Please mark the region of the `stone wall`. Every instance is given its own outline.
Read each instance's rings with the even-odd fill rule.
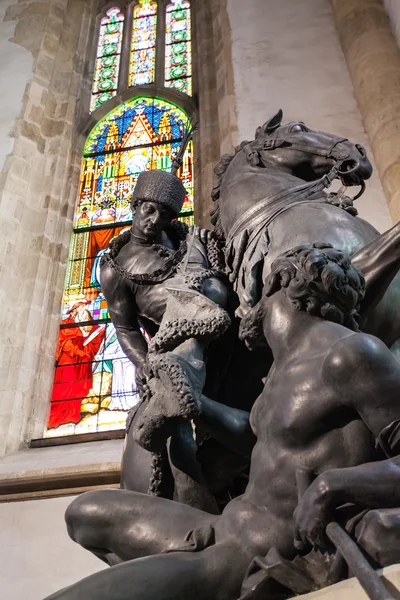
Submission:
[[[66,508],[74,497],[69,496],[59,498],[0,504],[0,535],[2,542],[0,549],[0,567],[1,597],[5,600],[39,600],[89,575],[106,567],[101,561],[72,541],[68,536],[63,516]]]
[[[400,3],[396,0],[384,0],[384,5],[389,17],[392,27],[394,33],[398,44],[400,48]]]
[[[228,99],[234,98],[237,117],[237,132],[232,135],[236,144],[245,139],[253,139],[255,129],[282,107],[285,121],[302,120],[313,128],[338,134],[364,145],[371,155],[367,138],[355,98],[351,81],[336,30],[329,0],[284,0],[246,0],[227,0],[227,11],[229,24],[221,28],[225,35],[231,35],[231,45],[234,91],[228,91],[226,95]],[[390,227],[392,223],[379,178],[376,172],[367,187],[367,191],[357,205],[360,214],[382,231]],[[227,73],[226,78],[229,85],[230,78]],[[224,69],[229,72],[229,67],[224,65]]]
[[[49,393],[54,365],[54,355],[65,266],[77,189],[82,142],[75,134],[77,100],[80,90],[84,87],[85,57],[91,36],[92,0],[21,0],[7,5],[3,1],[2,43],[11,48],[10,57],[19,57],[21,71],[14,65],[16,82],[9,120],[14,120],[14,126],[4,133],[14,137],[1,146],[8,152],[0,177],[0,209],[1,213],[0,246],[2,253],[2,267],[0,275],[0,329],[2,333],[0,364],[0,454],[16,449],[25,441],[42,435],[48,409]],[[6,89],[12,87],[13,77],[3,85]]]
[[[195,221],[198,226],[209,227],[209,215],[212,205],[210,195],[213,178],[213,170],[220,157],[220,133],[219,128],[216,77],[216,65],[213,26],[213,8],[216,4],[211,0],[205,0],[193,3],[193,43],[196,50],[193,55],[194,94],[197,99],[199,116],[199,130],[194,139],[195,147]]]
[[[6,157],[12,151],[13,141],[16,131],[21,109],[23,95],[27,84],[31,76],[33,60],[32,53],[9,40],[13,35],[15,27],[15,22],[9,20],[5,21],[4,18],[7,10],[10,10],[10,0],[0,0],[0,52],[3,59],[0,64],[0,77],[3,84],[2,89],[0,127],[0,172],[3,167]]]

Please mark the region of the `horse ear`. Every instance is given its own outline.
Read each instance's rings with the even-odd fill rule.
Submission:
[[[269,134],[275,131],[281,124],[283,116],[283,112],[280,108],[279,111],[268,121],[264,124],[261,128],[262,133],[267,134]]]

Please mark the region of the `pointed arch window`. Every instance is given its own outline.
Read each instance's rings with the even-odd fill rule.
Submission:
[[[86,131],[90,131],[84,146],[78,200],[76,206],[62,303],[60,328],[56,352],[56,365],[46,437],[93,433],[124,428],[127,412],[139,399],[136,391],[135,368],[120,347],[99,282],[99,261],[112,239],[131,226],[132,218],[130,200],[139,173],[144,170],[157,169],[170,170],[173,159],[194,117],[194,108],[190,96],[192,92],[190,3],[186,0],[134,0],[124,8],[116,5],[100,17],[91,100]],[[193,144],[190,140],[178,173],[188,193],[179,218],[189,225],[193,224]],[[116,96],[124,100],[117,104]]]
[[[101,21],[97,48],[94,78],[92,89],[91,112],[115,96],[118,88],[121,53],[125,17],[119,8],[112,8],[107,11],[106,15]]]
[[[117,7],[109,9],[101,20],[100,25],[90,111],[94,111],[117,94],[124,92],[127,88],[154,84],[160,87],[170,88],[189,96],[192,96],[192,63],[191,8],[189,0],[135,0],[123,10]]]
[[[138,5],[134,7],[130,58],[129,79],[129,86],[148,84],[154,83],[155,78],[156,50],[157,16],[157,2],[150,0],[140,0]]]
[[[192,71],[191,42],[191,22],[190,3],[185,0],[173,0],[166,8],[166,28],[165,51],[165,83],[166,87],[174,88],[189,95],[192,95],[192,81],[191,77]]]
[[[113,110],[97,123],[87,138],[83,153],[79,197],[75,212],[74,225],[69,254],[62,306],[61,320],[56,355],[56,365],[47,433],[47,437],[123,429],[125,424],[127,410],[138,402],[135,380],[135,368],[120,348],[99,283],[99,261],[111,240],[129,227],[132,221],[130,198],[138,176],[142,170],[155,169],[170,170],[173,156],[177,152],[189,124],[189,118],[183,110],[169,102],[151,97],[139,97],[128,101]],[[193,206],[192,144],[190,142],[184,157],[183,164],[178,173],[188,192],[181,216],[182,220],[189,221]]]

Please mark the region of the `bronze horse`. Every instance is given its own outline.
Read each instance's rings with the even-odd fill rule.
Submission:
[[[216,205],[212,220],[225,237],[227,262],[231,272],[230,276],[240,300],[239,316],[243,316],[260,299],[262,284],[269,272],[272,261],[283,252],[299,244],[322,240],[351,254],[353,263],[364,273],[367,284],[367,293],[362,310],[362,329],[380,338],[391,348],[400,337],[400,278],[397,274],[400,262],[400,224],[381,235],[372,225],[342,207],[333,205],[324,190],[336,178],[340,178],[344,186],[361,185],[371,176],[372,167],[363,147],[328,133],[313,131],[300,121],[281,125],[283,113],[279,112],[257,130],[253,141],[240,144],[234,156],[224,155],[214,171],[218,176],[212,195]]]
[[[215,170],[218,177],[213,192],[215,202],[214,221],[225,236],[227,261],[231,269],[231,279],[240,299],[239,316],[243,316],[248,308],[255,305],[260,297],[263,283],[273,261],[279,254],[301,243],[322,240],[347,251],[366,278],[367,292],[361,310],[363,330],[378,336],[391,348],[400,337],[400,316],[397,309],[400,298],[400,278],[396,276],[400,263],[400,223],[382,235],[366,221],[329,202],[324,190],[336,174],[346,185],[361,185],[372,174],[372,167],[363,148],[339,137],[326,133],[312,131],[304,123],[298,122],[281,126],[282,115],[281,111],[257,130],[254,142],[242,142],[234,156],[225,155]],[[208,365],[219,367],[222,356],[226,365],[218,375],[211,368],[204,393],[228,406],[249,410],[264,387],[262,381],[267,374],[273,358],[266,348],[258,348],[250,354],[234,335],[237,330],[233,326],[228,335],[210,345]],[[149,478],[151,455],[134,444],[133,435],[127,435],[122,472],[123,487],[146,492]],[[251,377],[244,377],[242,373],[251,373]]]

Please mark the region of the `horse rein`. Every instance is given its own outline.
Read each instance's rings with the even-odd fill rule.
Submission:
[[[289,144],[293,149],[310,154],[318,155],[328,159],[330,158],[336,161],[330,171],[319,179],[312,182],[307,182],[294,187],[279,193],[274,196],[265,198],[252,207],[237,219],[230,231],[227,237],[227,243],[240,232],[247,223],[262,212],[266,207],[272,203],[276,203],[288,196],[297,195],[297,202],[305,200],[314,194],[322,191],[329,187],[335,179],[339,179],[344,183],[342,178],[352,173],[358,169],[360,163],[358,159],[351,159],[355,163],[349,168],[341,168],[349,160],[350,154],[349,150],[345,151],[336,147],[341,143],[349,140],[346,138],[336,138],[332,145],[328,149],[317,148],[313,145],[297,143],[284,138],[276,138],[267,138],[263,143],[251,145],[252,149],[257,151],[264,150],[271,150]],[[360,197],[365,190],[365,182],[361,180],[361,189],[353,199],[354,200]]]
[[[341,174],[340,170],[341,162],[333,166],[329,172],[316,181],[306,183],[290,188],[272,196],[263,199],[249,209],[238,218],[230,230],[226,240],[226,246],[240,232],[247,223],[257,217],[269,206],[273,203],[277,204],[286,197],[296,195],[296,202],[301,202],[307,200],[311,196],[329,187],[335,179],[339,178]],[[281,210],[280,208],[276,214],[272,214],[271,221]],[[348,174],[350,171],[346,171]]]
[[[350,159],[354,164],[350,169],[342,170],[339,168],[350,158],[350,152],[335,148],[341,143],[349,140],[346,138],[337,138],[331,146],[327,149],[318,148],[310,144],[294,142],[286,138],[267,138],[264,142],[261,147],[253,146],[254,149],[259,150],[272,150],[283,146],[287,143],[292,149],[306,153],[321,156],[327,159],[333,159],[339,164],[335,165],[338,167],[337,171],[339,177],[350,174],[357,170],[360,164],[359,160],[355,158]],[[357,198],[364,192],[365,186],[361,193],[357,195]]]

